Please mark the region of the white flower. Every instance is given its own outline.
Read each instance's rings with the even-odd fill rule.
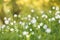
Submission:
[[[50,11],[49,9],[49,13],[52,13],[51,9]]]
[[[21,20],[19,23],[20,24],[22,24]]]
[[[46,24],[42,27],[45,29],[47,29],[47,25]]]
[[[36,18],[38,19],[40,17],[37,16]]]
[[[59,15],[60,13],[60,11],[58,11],[54,14],[57,15]]]
[[[48,19],[48,21],[53,21],[50,19]]]
[[[31,31],[32,31],[31,27],[30,30]]]
[[[12,18],[8,18],[9,22],[11,19]]]
[[[56,10],[59,10],[59,7],[56,7]]]
[[[53,21],[55,21],[55,18],[53,17],[50,19]]]
[[[46,31],[48,33],[52,32],[51,31],[51,29],[47,28]]]
[[[34,11],[32,8],[31,12],[33,13]]]
[[[1,27],[2,29],[5,28],[6,25],[2,25]]]
[[[15,23],[12,22],[9,24],[13,25]]]
[[[58,19],[60,18],[60,15],[56,15],[55,18]]]
[[[34,17],[31,21],[32,24],[35,24],[36,23],[36,19]]]
[[[42,18],[47,18],[48,16],[44,14],[43,13]]]
[[[13,21],[13,23],[16,23],[16,21]]]
[[[4,16],[4,20],[7,20],[6,16],[5,18]]]
[[[28,25],[24,25],[26,26],[23,28],[27,29],[28,27]]]
[[[42,26],[43,26],[43,25],[42,21],[39,25]]]
[[[28,32],[27,31],[23,31],[22,35],[23,34],[24,35],[28,35]]]
[[[17,14],[14,14],[14,17],[17,17]]]
[[[60,23],[60,20],[57,22]]]
[[[26,36],[28,39],[30,35],[26,35]]]
[[[52,9],[55,9],[55,6],[53,6]]]
[[[38,28],[40,28],[40,25],[38,25]]]
[[[13,32],[14,30],[15,29],[11,28],[10,31]]]
[[[28,18],[31,18],[31,15],[28,15]]]
[[[41,35],[39,35],[38,38],[39,40],[41,37]]]
[[[9,20],[5,20],[5,22],[4,20],[5,24],[9,24]]]

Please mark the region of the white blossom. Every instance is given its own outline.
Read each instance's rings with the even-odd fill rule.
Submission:
[[[60,18],[60,15],[56,15],[55,18],[58,19]]]
[[[49,13],[52,13],[51,9],[50,11],[49,9]]]
[[[9,24],[14,25],[14,23],[12,22]]]
[[[17,14],[14,14],[14,17],[17,17]]]
[[[50,19],[53,21],[55,21],[55,18],[53,17]]]
[[[1,27],[2,29],[5,28],[6,25],[2,25]]]
[[[38,28],[40,28],[40,25],[38,25]]]
[[[42,18],[47,18],[48,16],[44,14],[43,13]]]
[[[36,23],[36,19],[34,17],[31,21],[32,24],[35,24]]]
[[[11,19],[12,18],[8,18],[9,22]]]
[[[4,17],[4,20],[7,20],[7,17]]]
[[[9,24],[9,20],[5,20],[5,22],[4,20],[5,24]]]
[[[27,31],[23,31],[22,35],[23,34],[24,35],[28,35],[28,32]]]
[[[46,30],[47,33],[50,33],[51,31],[50,27],[49,29],[48,27]]]
[[[16,23],[16,21],[13,21],[13,23]]]
[[[32,31],[31,27],[30,30],[31,31]]]
[[[31,18],[31,15],[28,15],[28,18]]]
[[[15,30],[12,28],[10,28],[10,31],[13,32]]]
[[[57,12],[59,9],[59,7],[56,7]]]
[[[53,6],[52,9],[55,9],[55,6]]]
[[[58,20],[58,23],[60,23],[60,20]]]
[[[34,11],[32,8],[31,12],[33,13]]]
[[[42,26],[43,26],[43,25],[42,21],[39,25]]]
[[[39,40],[41,37],[41,35],[39,35],[38,38]]]
[[[47,29],[47,25],[46,24],[42,27],[45,29]]]

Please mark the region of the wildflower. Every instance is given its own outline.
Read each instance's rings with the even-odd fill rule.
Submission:
[[[59,7],[56,7],[57,12],[59,9]]]
[[[21,20],[19,23],[20,24],[22,24]]]
[[[9,20],[5,20],[5,22],[4,20],[5,24],[9,24]]]
[[[32,31],[31,27],[30,30],[31,31]]]
[[[26,35],[26,36],[28,39],[30,35]]]
[[[51,31],[51,29],[47,28],[46,31],[48,33],[52,32]]]
[[[16,21],[13,21],[13,23],[16,23]]]
[[[40,28],[40,25],[38,25],[38,28]]]
[[[2,29],[5,28],[6,25],[2,25],[1,27]]]
[[[32,24],[35,24],[36,23],[36,19],[34,17],[31,21]]]
[[[24,25],[26,26],[23,28],[27,29],[28,27],[28,25]]]
[[[28,18],[31,18],[31,15],[28,15]]]
[[[39,40],[41,37],[41,35],[39,35],[38,38]]]
[[[55,18],[58,19],[60,18],[60,15],[56,15]]]
[[[24,35],[28,35],[28,32],[27,31],[23,31],[22,35],[23,34]]]
[[[57,22],[60,23],[60,20]]]
[[[34,11],[32,8],[31,12],[33,13]]]
[[[47,18],[48,16],[44,14],[43,13],[42,18]]]
[[[5,18],[4,16],[4,20],[7,20],[6,16]]]
[[[12,22],[9,24],[13,25],[15,23]]]
[[[15,29],[11,28],[10,31],[13,32],[14,30]]]
[[[17,14],[14,14],[14,17],[17,17]]]
[[[48,21],[53,21],[50,19],[48,19]]]
[[[45,29],[47,29],[47,25],[46,24],[42,27]]]
[[[11,19],[12,18],[8,18],[9,22]]]
[[[49,9],[49,13],[52,13],[51,9],[50,11]]]
[[[42,21],[39,25],[42,26],[43,26],[43,25]]]
[[[55,21],[55,18],[53,17],[50,19],[53,21]]]
[[[55,9],[55,6],[53,6],[52,9]]]

